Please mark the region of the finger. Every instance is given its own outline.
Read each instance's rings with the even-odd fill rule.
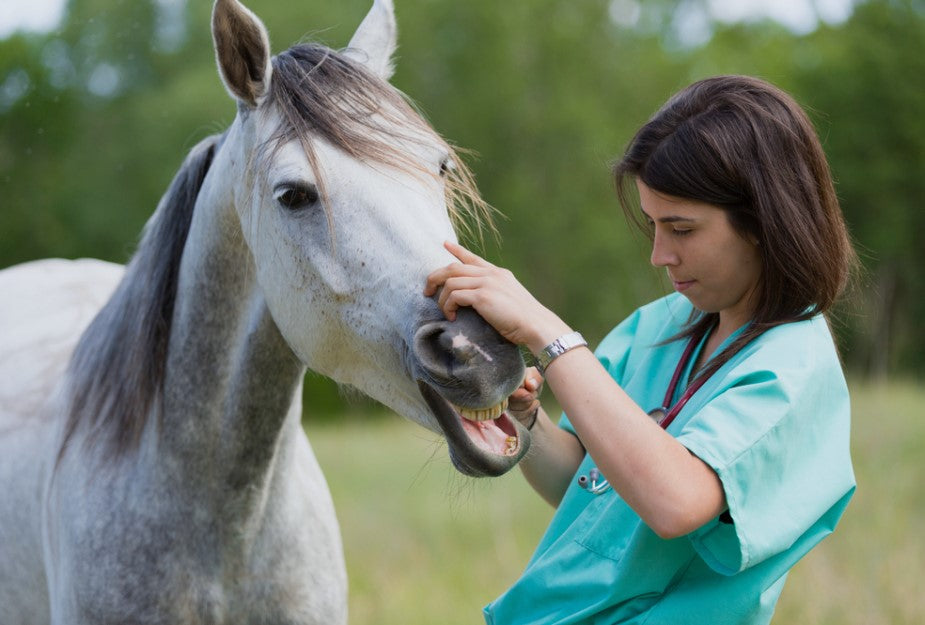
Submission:
[[[440,306],[448,320],[454,320],[458,309],[464,307],[474,307],[479,298],[477,289],[461,289],[449,290],[445,289],[441,294],[441,298],[443,302]]]
[[[444,245],[446,249],[464,263],[484,267],[494,266],[486,260],[457,243],[446,241]]]
[[[424,295],[429,297],[434,295],[439,288],[444,285],[450,278],[457,277],[479,277],[488,275],[488,267],[465,264],[461,262],[455,262],[435,270],[428,275],[425,281]]]
[[[450,277],[444,282],[442,291],[440,293],[437,302],[439,307],[443,308],[447,300],[455,291],[462,290],[467,290],[472,291],[478,288],[481,284],[480,280],[475,277]]]
[[[534,411],[540,404],[539,400],[535,398],[530,398],[530,399],[520,402],[509,401],[507,412],[512,416],[518,419],[521,419]]]
[[[424,294],[425,296],[430,297],[434,295],[441,285],[443,285],[451,274],[451,269],[452,265],[448,265],[435,270],[428,275],[425,281]]]
[[[526,367],[525,374],[524,386],[534,391],[538,390],[542,386],[544,379],[536,367]]]
[[[525,412],[531,409],[535,404],[538,401],[536,397],[529,393],[515,391],[508,399],[508,411],[515,412]]]
[[[521,410],[534,400],[533,395],[521,389],[513,392],[508,399],[508,405],[511,410]]]
[[[512,410],[525,410],[532,406],[533,402],[537,399],[538,395],[536,391],[536,381],[528,377],[524,380],[523,384],[512,392],[509,397],[509,404]]]

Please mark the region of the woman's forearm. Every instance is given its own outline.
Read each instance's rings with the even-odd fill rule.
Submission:
[[[686,534],[720,514],[725,508],[724,492],[718,477],[713,470],[650,419],[610,376],[588,349],[577,349],[564,354],[550,365],[546,372],[546,382],[567,414],[581,441],[611,485],[655,532],[666,538]]]
[[[530,450],[520,463],[521,470],[527,481],[541,497],[553,506],[558,506],[568,486],[584,457],[585,451],[577,437],[554,424],[543,409],[539,407],[536,420],[531,431],[532,439]]]

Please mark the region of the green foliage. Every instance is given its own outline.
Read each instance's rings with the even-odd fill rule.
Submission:
[[[471,163],[485,198],[507,216],[499,221],[502,245],[484,250],[490,259],[509,266],[538,297],[594,341],[633,308],[669,287],[648,264],[647,242],[628,228],[612,195],[609,167],[637,128],[671,93],[694,79],[717,73],[756,73],[792,91],[810,110],[824,138],[848,220],[864,254],[869,282],[846,308],[845,351],[849,366],[857,369],[925,371],[925,334],[914,321],[925,312],[925,281],[914,240],[925,219],[915,203],[923,195],[924,111],[925,13],[917,0],[874,0],[861,4],[848,22],[799,37],[770,22],[713,27],[714,36],[706,45],[686,49],[677,35],[686,15],[705,4],[667,0],[637,3],[641,13],[634,27],[621,26],[609,12],[633,2],[537,0],[492,1],[397,0],[400,40],[395,84],[411,96],[446,138],[475,152]],[[155,0],[71,0],[67,20],[59,31],[45,35],[16,35],[0,42],[0,266],[44,256],[94,256],[122,262],[129,257],[138,233],[186,152],[201,137],[225,128],[236,111],[215,73],[207,2],[166,3]],[[369,7],[369,0],[303,3],[257,0],[247,3],[267,23],[275,51],[306,38],[342,48]],[[336,390],[308,385],[336,403]]]
[[[837,32],[822,31],[813,36],[817,58],[800,76],[799,89],[819,115],[843,207],[869,271],[859,305],[864,317],[853,321],[857,352],[880,374],[888,368],[925,371],[925,335],[918,320],[925,316],[925,275],[917,237],[925,228],[925,214],[920,207],[925,193],[925,137],[925,89],[920,77],[925,75],[925,7],[920,2],[873,2],[860,6],[854,19]]]

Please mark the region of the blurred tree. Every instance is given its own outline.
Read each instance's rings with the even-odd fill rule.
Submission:
[[[822,29],[807,39],[815,54],[806,56],[797,76],[799,89],[808,104],[821,113],[818,117],[836,179],[839,195],[868,271],[858,295],[861,303],[851,321],[856,360],[877,376],[885,376],[888,370],[925,371],[925,335],[919,322],[925,315],[925,269],[917,239],[925,229],[925,214],[920,207],[925,193],[925,99],[925,2],[913,0],[874,0],[859,6],[853,18],[840,29]]]
[[[913,237],[923,218],[912,202],[922,194],[922,131],[923,9],[921,0],[868,0],[847,23],[798,37],[771,21],[724,27],[711,21],[705,0],[512,0],[501,5],[491,0],[398,0],[399,46],[395,85],[409,94],[447,139],[477,152],[471,161],[484,195],[507,216],[498,222],[503,246],[487,245],[488,257],[511,267],[540,298],[595,341],[628,311],[670,287],[648,264],[647,243],[626,226],[613,197],[609,169],[637,127],[676,90],[695,79],[718,73],[756,73],[795,93],[812,110],[830,156],[845,210],[875,280],[864,309],[849,322],[849,362],[881,369],[925,367],[925,335],[913,321],[925,305],[925,277],[917,268]],[[0,42],[0,266],[40,256],[91,256],[126,261],[140,230],[187,150],[203,136],[224,129],[236,112],[215,73],[209,26],[210,3],[180,0],[71,0],[64,26],[48,35],[16,35]],[[249,0],[247,4],[268,24],[274,51],[306,38],[343,47],[370,5],[369,0],[321,1],[295,5],[277,0]]]
[[[507,216],[498,222],[503,242],[502,250],[486,249],[490,258],[508,265],[544,301],[594,340],[599,340],[615,321],[659,289],[646,263],[646,257],[625,225],[613,196],[609,168],[636,126],[653,111],[652,103],[666,97],[677,85],[675,64],[650,36],[619,28],[611,18],[611,3],[603,1],[573,3],[550,0],[508,3],[501,12],[491,0],[476,0],[465,3],[421,3],[419,10],[407,13],[415,37],[403,45],[402,53],[409,61],[399,65],[396,83],[418,99],[439,129],[457,142],[479,152],[474,165],[484,196]]]

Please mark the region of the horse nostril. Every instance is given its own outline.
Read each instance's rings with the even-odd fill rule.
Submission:
[[[468,338],[465,332],[446,321],[430,323],[419,329],[415,339],[415,351],[421,362],[431,375],[440,378],[457,378],[470,375],[474,367],[479,367],[491,362],[493,358],[479,345]]]
[[[456,345],[457,341],[451,338],[450,343],[450,348],[455,360],[462,364],[467,364],[471,362],[479,352],[476,346],[468,343]]]
[[[431,341],[436,343],[437,349],[443,352],[450,352],[453,350],[452,339],[449,332],[442,328],[438,328],[430,338]]]
[[[467,365],[471,363],[481,351],[477,346],[473,344],[461,333],[445,327],[437,327],[425,335],[425,343],[429,345],[428,350],[434,359],[442,361],[451,366]]]
[[[460,329],[450,327],[448,324],[439,328],[430,336],[430,340],[435,342],[437,352],[443,355],[445,359],[457,366],[475,364],[479,364],[479,360],[489,362],[493,359],[485,350],[473,341]]]

